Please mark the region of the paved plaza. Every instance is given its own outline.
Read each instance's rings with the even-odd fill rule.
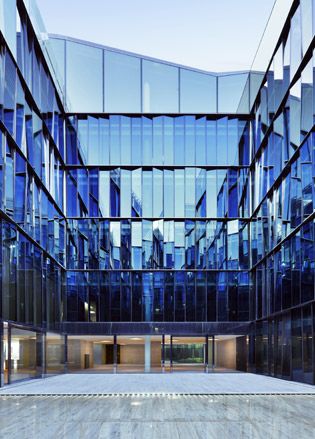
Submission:
[[[294,382],[282,380],[270,377],[247,373],[198,374],[194,373],[166,373],[164,374],[66,374],[14,384],[1,389],[0,395],[74,395],[100,395],[123,394],[182,394],[199,395],[232,394],[315,394],[315,386]]]
[[[12,439],[84,439],[88,438],[99,439],[259,439],[314,439],[315,423],[315,397],[311,395],[237,395],[117,395],[85,396],[79,395],[49,396],[45,395],[31,396],[0,396],[0,437]]]

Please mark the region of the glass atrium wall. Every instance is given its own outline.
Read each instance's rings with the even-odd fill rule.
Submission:
[[[211,73],[173,64],[150,58],[74,39],[55,35],[49,37],[48,48],[56,59],[61,59],[63,64],[58,64],[58,72],[62,69],[63,95],[67,97],[64,103],[71,112],[78,113],[161,113],[167,114],[182,113],[210,114],[217,113],[237,113],[239,103],[249,72],[244,72],[221,74]],[[244,113],[249,113],[248,105],[243,108]],[[250,92],[257,94],[257,87]]]
[[[251,188],[250,204],[251,208],[251,282],[253,286],[253,298],[250,318],[255,321],[255,334],[250,342],[253,346],[252,357],[253,371],[310,383],[314,382],[314,360],[315,346],[310,334],[314,329],[314,189],[315,168],[314,127],[314,25],[311,12],[315,5],[309,0],[294,3],[254,105],[253,113],[255,117],[250,123],[252,136],[251,163],[247,181]]]
[[[205,370],[216,363],[217,367],[251,371],[310,383],[314,383],[315,349],[314,269],[315,265],[314,192],[315,164],[314,109],[314,0],[295,0],[266,73],[257,72],[217,75],[61,37],[50,40],[59,59],[64,93],[69,95],[73,108],[73,113],[66,113],[41,49],[22,0],[0,2],[0,10],[5,12],[0,22],[0,166],[1,364],[2,383],[50,374],[91,368],[105,371],[162,370],[167,362]],[[136,362],[131,359],[130,352],[137,352]]]

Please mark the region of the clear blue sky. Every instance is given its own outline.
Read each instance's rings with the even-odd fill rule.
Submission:
[[[211,71],[246,70],[251,64],[275,0],[81,0],[36,0],[43,17],[48,32],[70,36],[186,65]]]

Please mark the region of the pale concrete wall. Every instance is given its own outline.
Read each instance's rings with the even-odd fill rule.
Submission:
[[[236,339],[229,339],[227,340],[220,340],[215,342],[215,366],[220,367],[231,369],[236,369]]]
[[[121,345],[120,348],[120,364],[144,364],[144,345],[131,344],[129,345]]]
[[[83,370],[84,366],[84,356],[85,354],[89,354],[90,358],[90,367],[92,367],[94,366],[93,361],[93,343],[88,341],[80,341],[81,343],[81,367]]]
[[[145,348],[143,344],[135,345],[137,344],[132,344],[128,345],[120,345],[120,364],[144,364]],[[151,342],[151,366],[159,366],[161,363],[161,342]]]
[[[152,342],[151,345],[151,366],[160,366],[161,364],[161,343],[159,342]]]
[[[90,367],[93,367],[93,343],[88,341],[81,340],[75,339],[68,339],[68,356],[69,368],[78,369],[84,369],[84,355],[89,353],[90,357]]]

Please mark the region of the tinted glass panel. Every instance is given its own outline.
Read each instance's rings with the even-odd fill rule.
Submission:
[[[109,51],[105,51],[105,84],[104,107],[106,112],[141,112],[140,67],[140,58],[135,57]]]
[[[146,112],[158,113],[162,112],[169,113],[178,112],[179,108],[178,101],[178,68],[164,64],[143,60],[143,85],[142,83],[143,91],[143,111]]]
[[[100,112],[103,110],[102,87],[103,80],[102,79],[102,50],[82,44],[67,41],[66,45],[67,55],[67,77],[66,90],[70,104],[71,111],[84,112]]]

